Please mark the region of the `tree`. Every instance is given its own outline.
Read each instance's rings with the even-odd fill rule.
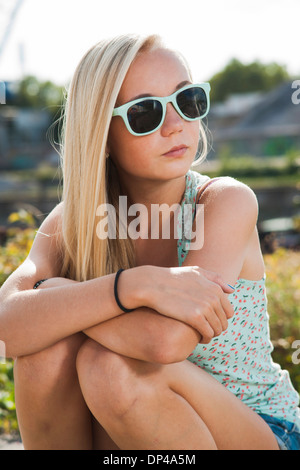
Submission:
[[[276,63],[263,64],[259,61],[256,61],[249,64],[244,64],[236,59],[232,59],[222,71],[214,75],[210,80],[212,89],[211,94],[212,102],[224,101],[230,94],[260,91],[268,91],[290,78],[285,66],[280,65]]]
[[[7,100],[7,104],[13,105],[19,107],[46,109],[50,114],[55,115],[57,114],[64,102],[64,88],[57,85],[50,81],[40,82],[35,76],[28,76],[23,79],[14,87],[15,89],[11,97]]]

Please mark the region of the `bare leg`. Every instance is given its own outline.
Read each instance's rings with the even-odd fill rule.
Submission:
[[[83,334],[77,334],[63,340],[53,346],[38,353],[16,359],[14,372],[15,382],[15,394],[18,422],[25,449],[92,449],[92,437],[91,414],[86,405],[80,389],[75,365],[78,350],[86,338]]]
[[[119,448],[110,437],[102,426],[97,422],[95,418],[93,418],[93,449],[96,450],[119,450]]]
[[[218,382],[202,370],[188,361],[166,365],[151,364],[120,356],[102,347],[90,339],[83,346],[79,352],[77,360],[77,366],[81,388],[87,404],[95,417],[105,429],[116,444],[122,449],[272,449],[278,449],[276,440],[272,432],[263,420]],[[88,361],[89,367],[85,367]]]

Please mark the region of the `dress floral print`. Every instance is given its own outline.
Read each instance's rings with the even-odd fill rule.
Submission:
[[[288,372],[273,362],[271,355],[273,348],[270,338],[265,281],[265,277],[258,281],[239,279],[235,285],[235,292],[228,297],[234,308],[234,316],[229,320],[227,330],[206,345],[198,344],[188,358],[192,362],[209,373],[257,413],[265,414],[300,424],[299,396],[291,383]],[[210,179],[193,171],[189,171],[186,176],[186,189],[181,205],[182,209],[185,204],[191,204],[193,208],[193,217],[195,216],[196,200],[200,187]],[[183,227],[185,222],[182,210],[178,218],[178,225],[183,237],[177,242],[179,266],[183,263],[188,253],[190,240],[185,239]]]

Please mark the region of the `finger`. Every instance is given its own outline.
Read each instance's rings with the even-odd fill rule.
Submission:
[[[217,302],[214,308],[215,310],[215,312],[218,317],[220,324],[221,324],[222,332],[225,331],[228,327],[228,321],[226,313],[222,305],[221,301],[220,301],[218,302]]]
[[[198,341],[202,344],[209,344],[212,340],[214,338],[214,334],[205,334],[201,335],[201,340]]]
[[[213,282],[210,287],[210,291],[212,296],[210,301],[212,306],[213,307],[221,322],[226,319],[226,323],[228,318],[232,318],[234,314],[233,307],[227,296],[223,291],[221,286]]]
[[[212,333],[210,334],[201,334],[200,333],[201,337],[199,341],[199,343],[204,344],[209,344],[212,340],[214,338],[214,334]]]
[[[219,285],[222,289],[224,293],[230,294],[234,292],[235,290],[235,288],[231,285],[225,282],[222,277],[218,274],[214,272],[206,270],[204,270],[200,268],[202,273],[204,274],[207,279]]]
[[[226,323],[227,323],[225,312],[223,310],[219,301],[214,303],[219,305],[210,305],[205,314],[205,317],[208,322],[213,330],[214,334],[213,338],[214,337],[219,336],[227,327]]]
[[[221,299],[221,301],[222,307],[224,311],[227,318],[228,319],[232,318],[234,315],[234,310],[233,306],[227,297],[224,295]]]
[[[228,294],[232,294],[235,290],[235,289],[232,285],[228,284],[218,275],[217,274],[213,280],[212,278],[213,282],[214,282],[218,284],[222,289],[224,293]]]
[[[194,325],[195,329],[199,332],[201,336],[201,341],[199,341],[203,344],[207,344],[211,341],[214,336],[214,331],[210,324],[205,317],[201,312],[202,309],[198,308],[196,308],[196,315],[197,317],[194,323]]]
[[[235,288],[229,284],[225,285],[225,283],[223,287],[222,286],[224,293],[230,294],[234,292],[235,290]]]

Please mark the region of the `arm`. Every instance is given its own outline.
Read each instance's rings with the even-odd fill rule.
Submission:
[[[129,357],[155,363],[164,363],[177,362],[185,359],[194,348],[201,338],[201,334],[194,328],[187,324],[175,319],[161,314],[150,308],[145,307],[141,307],[128,314],[121,315],[113,319],[100,323],[97,325],[83,330],[86,335],[113,351]],[[147,277],[143,280],[153,285],[157,283],[160,284],[159,277],[162,274],[165,279],[169,270],[152,267],[146,267]],[[50,289],[54,286],[66,285],[70,282],[75,282],[67,279],[57,278],[53,278],[40,285],[39,289]],[[203,285],[197,284],[196,289],[201,292],[203,297],[205,292],[213,283],[209,281],[203,275]],[[216,282],[218,278],[212,273],[206,272],[206,275],[213,277]],[[178,293],[179,286],[177,283],[175,289]],[[121,290],[124,294],[124,286],[120,285]],[[178,281],[182,285],[183,279]],[[124,280],[123,274],[120,279]],[[192,284],[191,279],[188,283]],[[199,299],[196,303],[200,304]],[[186,303],[186,297],[183,302]],[[188,271],[183,274],[188,274]]]
[[[59,223],[61,212],[61,205],[58,205],[43,223],[38,232],[29,255],[25,261],[6,281],[0,289],[0,338],[5,344],[8,357],[30,354],[41,350],[68,336],[106,320],[122,314],[115,302],[113,291],[114,274],[100,278],[79,283],[69,280],[50,284],[48,289],[33,289],[33,285],[39,280],[45,278],[58,278],[60,263],[58,256],[60,229]],[[126,279],[127,287],[125,301],[133,308],[138,305],[134,303],[134,295],[137,276],[135,272],[138,268],[126,272]]]
[[[113,351],[122,355],[148,362],[164,364],[181,361],[185,359],[198,343],[201,336],[199,332],[187,324],[179,321],[159,314],[153,310],[146,308],[140,308],[133,312],[108,321],[88,329],[84,331],[86,335]]]
[[[229,284],[234,285],[245,268],[252,271],[250,276],[258,276],[255,278],[261,278],[264,271],[260,248],[257,242],[257,233],[256,226],[258,214],[258,204],[254,192],[247,186],[231,178],[220,178],[206,190],[201,200],[204,205],[204,244],[202,249],[190,251],[187,257],[186,264],[198,264],[203,268],[218,272]]]
[[[76,283],[69,280],[57,280],[60,271],[58,258],[60,238],[61,205],[58,205],[46,219],[39,230],[27,259],[7,280],[0,290],[0,340],[5,343],[8,357],[26,355],[45,349],[58,341],[79,331],[87,331],[92,327],[124,314],[116,305],[113,293],[114,274],[84,282]],[[232,308],[223,295],[226,285],[209,279],[214,275],[195,266],[182,268],[162,268],[151,266],[142,266],[128,270],[120,278],[119,295],[123,304],[133,309],[145,306],[167,317],[189,325],[199,332],[203,338],[210,337],[212,322],[206,318],[214,316],[214,309],[221,311],[224,317],[233,315]],[[44,278],[57,279],[43,283],[49,287],[42,289],[43,284],[35,291],[32,287],[37,281]]]
[[[206,192],[206,198],[201,201],[205,206],[205,243],[201,250],[190,251],[184,264],[186,266],[200,266],[206,269],[211,269],[221,274],[223,278],[234,284],[241,271],[256,231],[257,209],[257,202],[254,193],[247,187],[229,178],[223,178]],[[198,342],[207,343],[227,328],[227,323],[215,327],[216,331],[208,333],[206,338],[202,338],[196,328],[191,326],[188,321],[179,321],[160,315],[153,311],[141,310],[103,323],[85,331],[87,335],[115,352],[132,357],[152,362],[168,363],[183,360],[192,352]],[[175,302],[178,302],[178,295],[170,285],[171,295]],[[211,279],[222,285],[221,279],[211,274]],[[160,310],[159,304],[155,309]],[[188,311],[188,297],[186,301]]]

